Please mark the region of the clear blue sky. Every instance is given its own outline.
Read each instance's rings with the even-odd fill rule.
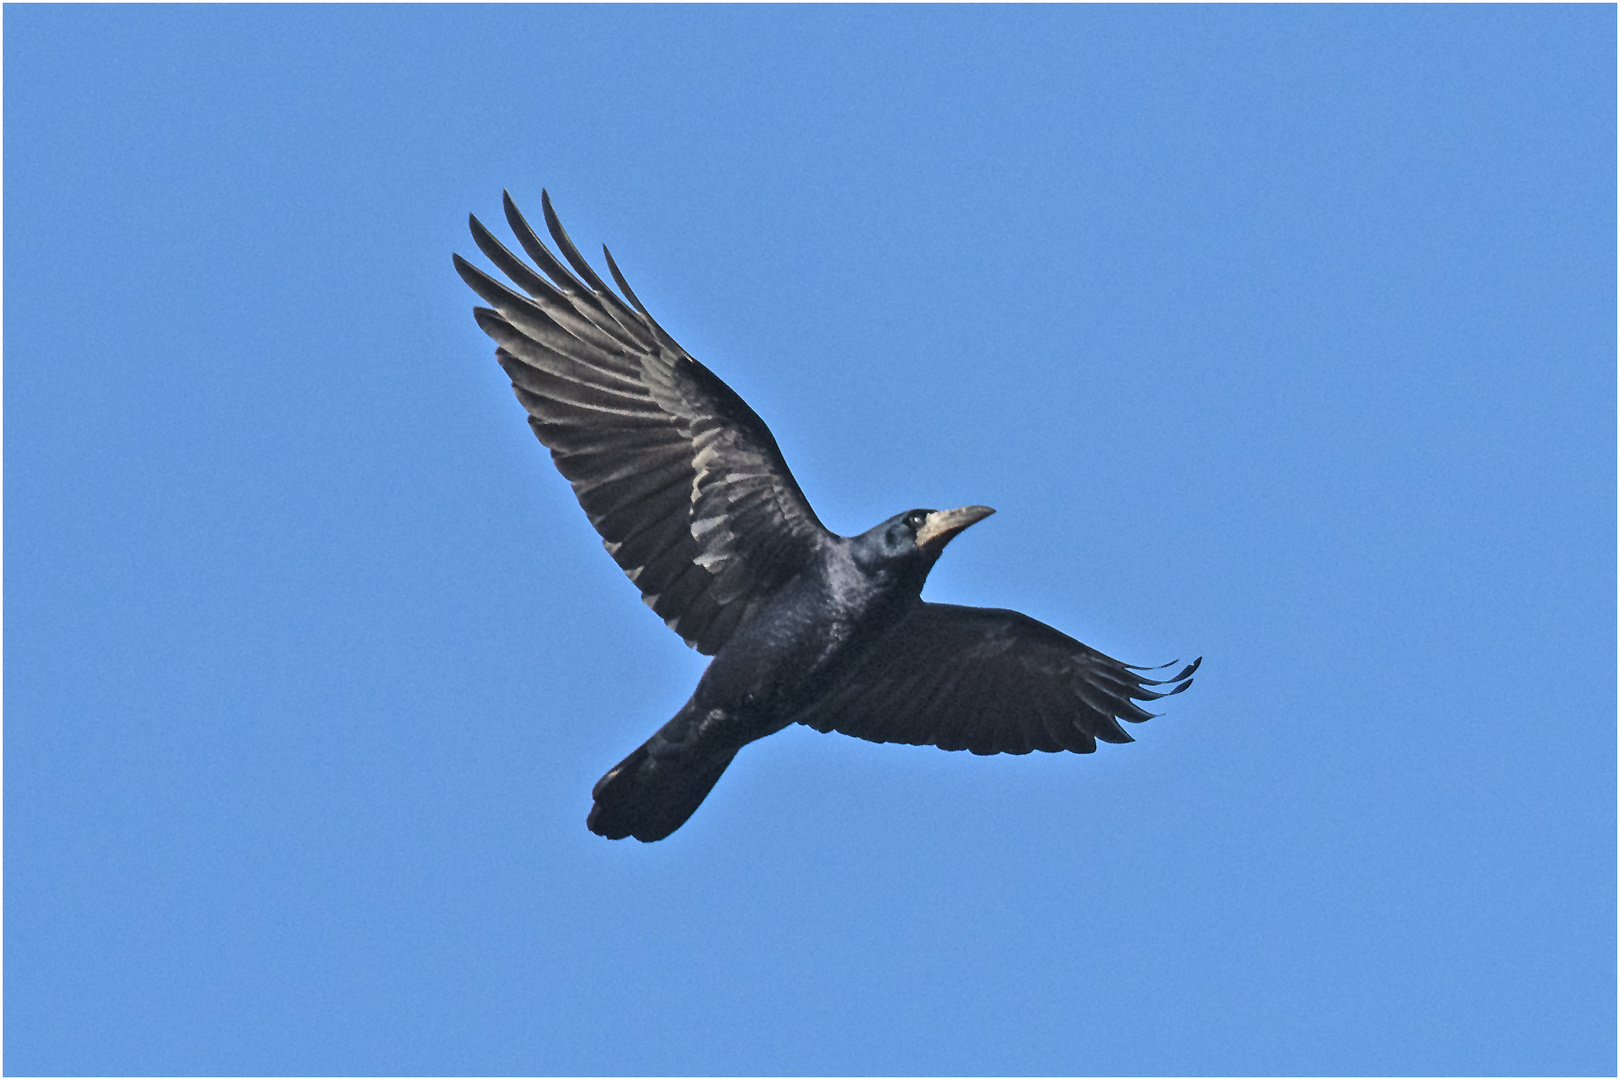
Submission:
[[[21,8],[5,10],[5,1067],[8,1072],[1612,1073],[1616,1065],[1615,9],[1611,8]],[[495,225],[503,186],[534,214],[544,185],[583,249],[607,242],[652,312],[765,416],[822,519],[849,533],[910,507],[986,502],[1001,513],[956,541],[928,584],[930,598],[1020,608],[1128,661],[1207,657],[1196,685],[1125,745],[1092,754],[985,759],[791,730],[748,748],[691,823],[663,844],[607,843],[584,829],[592,782],[682,704],[704,664],[640,604],[528,430],[451,265],[471,210]]]

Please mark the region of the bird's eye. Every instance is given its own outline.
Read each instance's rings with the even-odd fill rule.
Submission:
[[[926,511],[916,510],[907,515],[905,522],[907,526],[913,530],[916,530],[922,527],[926,520],[928,515]]]

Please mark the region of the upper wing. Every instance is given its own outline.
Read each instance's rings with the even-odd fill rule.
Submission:
[[[550,281],[509,251],[473,216],[470,225],[476,244],[526,295],[520,294],[455,255],[455,267],[469,286],[495,309],[475,308],[477,323],[498,345],[497,355],[540,440],[547,448],[616,562],[639,587],[646,603],[691,645],[707,655],[719,650],[741,617],[748,598],[793,574],[829,538],[788,469],[767,426],[737,394],[688,354],[647,314],[604,247],[608,266],[628,305],[601,280],[572,244],[543,192],[542,203],[550,234],[574,274],[537,237],[508,196],[503,196],[507,220],[525,250]]]
[[[922,603],[844,671],[833,691],[794,719],[823,732],[836,731],[872,741],[935,745],[948,750],[967,749],[977,754],[1026,753],[1032,750],[1094,752],[1097,741],[1132,742],[1116,718],[1139,722],[1153,716],[1135,704],[1186,690],[1201,658],[1167,680],[1146,679],[1141,669],[1121,663],[1025,615],[1013,611]],[[1147,687],[1172,686],[1162,692]]]

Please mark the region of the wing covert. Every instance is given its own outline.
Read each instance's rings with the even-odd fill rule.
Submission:
[[[1165,681],[1145,677],[1143,669],[1119,662],[1019,612],[923,602],[868,650],[839,678],[836,688],[794,719],[824,733],[835,731],[872,741],[930,745],[982,754],[1070,751],[1090,754],[1099,740],[1118,743],[1133,741],[1117,721],[1141,722],[1153,716],[1137,704],[1185,691],[1202,658]]]
[[[626,299],[617,296],[579,254],[543,193],[544,215],[562,260],[552,253],[505,194],[505,215],[533,267],[508,249],[473,216],[469,223],[476,244],[518,291],[455,255],[457,273],[490,307],[474,308],[477,323],[497,344],[496,356],[528,414],[532,428],[573,490],[609,553],[641,591],[645,602],[692,646],[709,655],[717,651],[740,620],[748,599],[793,574],[829,538],[790,472],[766,424],[731,388],[682,349],[645,311],[609,255],[609,268]]]

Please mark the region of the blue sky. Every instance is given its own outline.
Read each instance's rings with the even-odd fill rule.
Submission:
[[[1613,7],[1261,8],[22,8],[5,11],[5,1060],[8,1073],[1005,1073],[1606,1073],[1615,1063],[1615,13]],[[823,521],[850,534],[907,507],[989,503],[1001,512],[954,543],[927,586],[931,599],[1018,608],[1136,663],[1206,656],[1197,684],[1125,745],[1094,754],[985,759],[791,730],[747,748],[691,823],[662,844],[609,843],[584,830],[591,783],[683,703],[704,664],[640,604],[528,430],[451,266],[471,210],[495,226],[504,186],[535,216],[544,185],[583,250],[606,243],[659,321],[764,415]]]

